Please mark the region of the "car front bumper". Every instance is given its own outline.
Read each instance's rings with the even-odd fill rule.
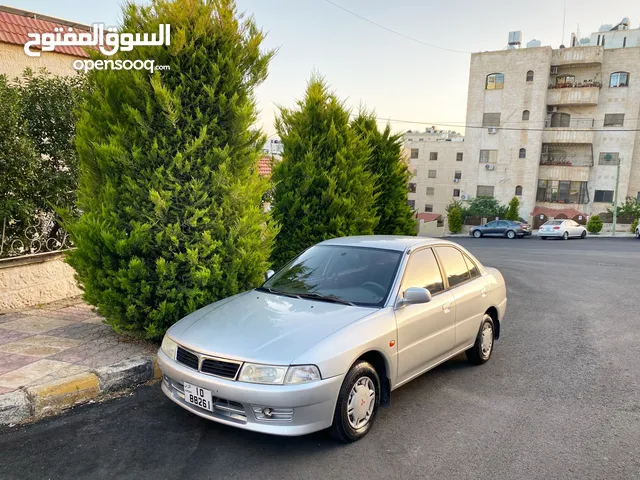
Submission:
[[[201,373],[171,359],[161,349],[158,353],[158,364],[163,374],[162,390],[173,401],[188,411],[207,419],[239,428],[263,433],[287,436],[303,435],[331,427],[338,394],[345,375],[337,376],[310,383],[297,385],[264,385],[229,380]],[[214,412],[208,411],[185,401],[183,387],[184,381],[212,391]],[[270,407],[274,413],[281,413],[281,417],[290,416],[290,419],[259,419],[261,409]]]

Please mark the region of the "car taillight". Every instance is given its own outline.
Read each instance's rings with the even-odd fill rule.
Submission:
[[[554,226],[553,228],[554,230],[558,230],[561,228],[558,226]]]

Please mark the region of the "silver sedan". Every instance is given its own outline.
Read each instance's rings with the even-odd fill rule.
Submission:
[[[567,240],[570,238],[580,238],[584,239],[587,235],[587,229],[573,220],[561,220],[551,220],[542,225],[538,231],[537,235],[543,240],[550,238],[560,238]]]
[[[262,287],[213,303],[185,317],[168,330],[157,357],[163,374],[162,390],[176,404],[204,418],[243,429],[279,435],[301,435],[328,428],[335,437],[346,442],[358,440],[370,431],[380,405],[390,405],[390,392],[463,351],[472,364],[484,364],[491,356],[495,340],[499,337],[507,303],[505,283],[498,270],[485,267],[461,246],[448,241],[413,237],[367,236],[327,240],[306,250],[277,273],[270,272]]]

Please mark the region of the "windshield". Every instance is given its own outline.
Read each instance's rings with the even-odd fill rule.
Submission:
[[[548,226],[555,225],[561,225],[562,223],[562,221],[549,221],[544,224],[545,225],[550,225]]]
[[[276,292],[290,295],[311,293],[334,298],[357,305],[379,307],[383,306],[389,294],[401,257],[402,252],[372,248],[326,245],[313,247],[304,252],[263,284],[263,288],[269,288]]]

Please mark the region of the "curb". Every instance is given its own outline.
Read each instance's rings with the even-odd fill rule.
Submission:
[[[15,391],[0,395],[0,425],[9,425],[31,421],[58,414],[69,408],[98,399],[106,394],[124,390],[152,380],[162,378],[155,355],[125,360],[116,364],[91,370],[77,375],[55,380],[41,385],[21,388]]]

